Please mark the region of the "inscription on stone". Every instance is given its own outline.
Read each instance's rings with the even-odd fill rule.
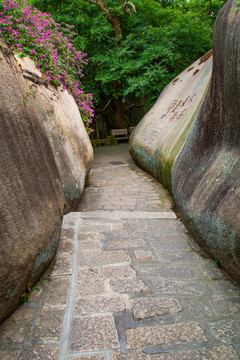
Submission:
[[[148,120],[147,126],[145,126],[145,129],[138,134],[139,140],[147,147],[151,148],[155,140],[159,138],[159,134],[161,134],[163,130],[162,122],[165,117],[165,121],[173,122],[181,120],[184,114],[188,109],[189,105],[191,105],[196,95],[195,93],[190,96],[187,96],[184,100],[174,99],[167,109],[165,113],[164,113],[157,119]]]

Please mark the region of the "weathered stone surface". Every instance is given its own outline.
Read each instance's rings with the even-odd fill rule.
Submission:
[[[136,277],[136,273],[134,269],[131,266],[127,265],[120,265],[118,266],[107,266],[103,268],[103,277],[106,278],[110,279],[119,278],[134,278]]]
[[[121,294],[125,293],[132,294],[146,292],[150,291],[149,287],[145,285],[143,281],[140,279],[131,278],[129,279],[114,279],[110,280],[110,284],[113,290],[117,293],[121,293]]]
[[[222,341],[223,343],[227,343],[232,341],[234,339],[238,339],[239,342],[240,338],[240,319],[238,318],[236,319],[229,319],[217,321],[209,324],[211,330],[213,334],[217,339]]]
[[[62,328],[62,324],[64,315],[65,308],[62,307],[44,306],[41,311],[40,315],[36,324],[36,327],[33,333],[34,338],[38,340],[59,340]]]
[[[101,315],[103,316],[84,317],[74,318],[72,324],[72,328],[70,336],[70,349],[75,352],[100,350],[115,349],[119,348],[119,345],[117,333],[113,317],[112,315]]]
[[[140,319],[163,315],[168,314],[175,314],[181,311],[181,308],[176,299],[172,298],[163,298],[158,297],[154,298],[139,298],[134,300],[133,303],[133,315],[134,319],[138,320]]]
[[[93,266],[106,265],[126,263],[130,263],[131,260],[129,255],[124,251],[120,250],[116,250],[118,251],[93,251],[83,252],[83,253],[79,255],[79,265],[82,266]]]
[[[220,346],[221,347],[208,348],[192,351],[181,352],[176,354],[165,353],[151,356],[151,360],[227,360],[238,360],[239,358],[238,356],[232,347]]]
[[[146,360],[148,359],[146,354],[145,354],[140,351],[133,351],[135,352],[127,353],[114,352],[112,356],[112,360]]]
[[[105,288],[104,283],[103,281],[96,280],[98,281],[90,281],[79,282],[76,289],[76,298],[80,298],[84,296],[95,295],[103,294],[105,292]]]
[[[32,348],[30,348],[24,351],[25,350],[14,350],[6,349],[3,351],[0,350],[0,359],[3,360],[24,360],[28,359],[29,360],[58,360],[59,358],[59,354],[58,347],[49,345],[39,344],[39,345]]]
[[[105,355],[101,354],[97,355],[84,355],[75,357],[75,356],[68,359],[73,360],[106,360],[106,359]]]
[[[156,293],[163,294],[174,294],[176,295],[180,293],[188,295],[202,295],[206,294],[207,290],[206,286],[204,286],[204,284],[192,281],[176,281],[170,280],[172,281],[160,280],[152,280],[152,282],[153,288]]]
[[[55,161],[59,171],[61,181],[63,185],[65,198],[65,213],[76,208],[81,197],[90,169],[93,157],[93,152],[90,140],[83,123],[77,106],[72,96],[66,91],[64,91],[49,84],[47,87],[41,84],[37,85],[30,79],[35,77],[26,73],[28,79],[29,91],[31,91],[34,97],[39,117],[41,121],[44,130],[51,146]],[[17,61],[21,64],[22,68],[41,77],[41,74],[35,66],[32,60],[28,57],[22,58],[16,57]]]
[[[75,302],[75,310],[74,312],[75,316],[92,314],[95,313],[104,313],[111,312],[113,313],[121,311],[125,309],[126,307],[125,302],[124,304],[123,298],[119,297],[115,297],[99,296],[98,297],[87,299],[81,298]]]
[[[54,269],[53,267],[52,275],[71,275],[72,273],[72,260],[70,257],[64,256],[57,256],[55,262]]]
[[[184,280],[191,279],[196,277],[195,269],[194,268],[186,267],[176,267],[171,265],[167,266],[157,265],[148,265],[150,266],[145,266],[141,268],[142,272],[150,277],[157,277],[167,279],[175,279]]]
[[[166,87],[153,107],[144,117],[135,129],[130,138],[130,142],[129,147],[131,156],[139,165],[156,178],[171,191],[171,177],[172,167],[188,135],[195,117],[199,110],[207,91],[211,75],[212,63],[212,53],[210,52],[195,62],[188,68],[184,71]]]
[[[130,329],[126,331],[127,341],[127,349],[136,349],[152,345],[154,346],[163,345],[184,344],[194,342],[207,342],[207,339],[203,331],[200,326],[196,323],[189,323],[185,324],[180,324],[168,325],[160,327],[155,326],[136,328],[138,329]]]
[[[29,88],[10,50],[4,44],[4,40],[1,39],[0,54],[0,120],[0,210],[1,216],[0,231],[0,323],[8,316],[18,304],[20,296],[26,292],[28,284],[32,286],[48,265],[56,250],[59,238],[64,200],[60,176],[53,157],[52,151],[45,133],[42,128],[33,96],[27,96]]]
[[[240,92],[240,70],[238,61],[240,54],[240,45],[239,41],[240,31],[239,10],[234,12],[236,1],[229,0],[219,12],[215,25],[213,43],[213,70],[210,88],[198,116],[195,120],[192,130],[173,168],[173,194],[178,208],[187,227],[198,240],[220,263],[236,280],[240,282],[240,213],[239,209],[240,199],[240,180],[239,176],[240,164],[240,124],[239,120],[240,108],[239,96]]]

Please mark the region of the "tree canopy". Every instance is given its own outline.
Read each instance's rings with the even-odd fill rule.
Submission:
[[[211,49],[213,24],[218,11],[226,0],[161,0],[132,0],[131,2],[119,0],[31,0],[38,9],[51,13],[57,22],[73,25],[78,35],[75,41],[75,47],[88,55],[88,64],[84,71],[86,75],[81,81],[85,86],[85,92],[93,94],[96,119],[101,119],[103,132],[112,127],[126,127],[126,125],[133,125],[154,102],[164,87],[177,75],[198,58]],[[139,114],[139,107],[143,109]]]

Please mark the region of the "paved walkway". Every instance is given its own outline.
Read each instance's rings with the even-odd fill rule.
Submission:
[[[0,328],[0,359],[23,360],[49,359],[98,360],[229,360],[240,359],[240,289],[188,236],[184,228],[171,209],[171,197],[161,185],[135,165],[127,153],[127,148],[125,144],[114,147],[102,147],[97,149],[95,162],[92,172],[92,185],[86,189],[81,203],[77,212],[68,214],[64,219],[61,239],[56,258],[37,285],[40,291],[33,293],[30,302],[22,305],[10,316]]]

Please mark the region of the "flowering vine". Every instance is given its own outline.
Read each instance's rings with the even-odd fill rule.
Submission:
[[[86,94],[80,80],[84,76],[83,71],[83,66],[87,64],[86,55],[79,51],[74,47],[74,36],[77,35],[73,30],[73,26],[63,26],[57,23],[50,14],[41,12],[37,9],[32,7],[26,0],[3,0],[4,11],[0,13],[0,33],[5,39],[9,46],[20,56],[30,56],[34,61],[41,72],[43,77],[56,86],[62,86],[63,90],[67,89],[73,96],[79,108],[84,123],[87,129],[88,133],[92,133],[91,125],[94,114],[92,107],[92,94]]]

